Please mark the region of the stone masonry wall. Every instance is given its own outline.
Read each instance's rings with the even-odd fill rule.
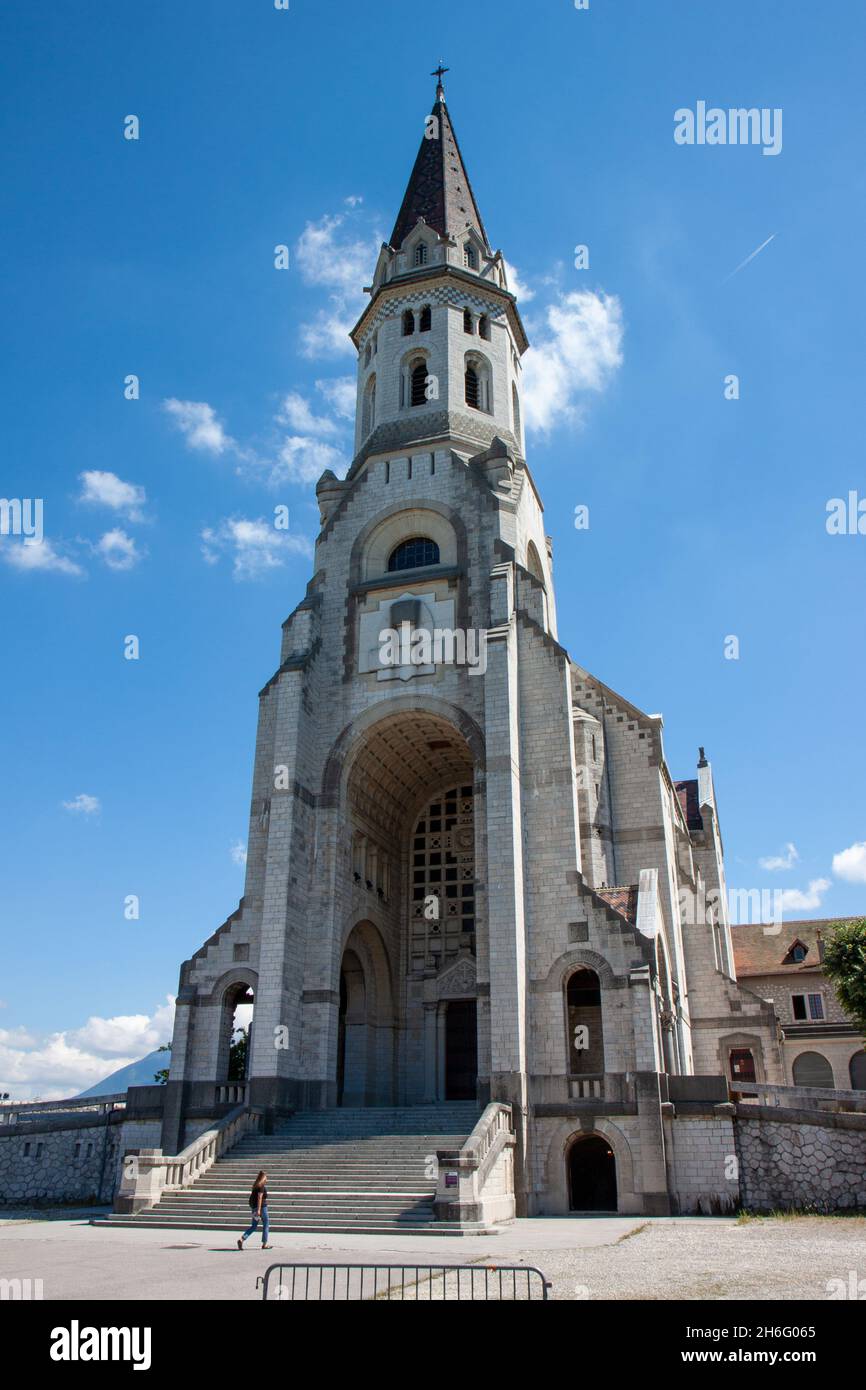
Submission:
[[[742,1204],[745,1209],[761,1211],[814,1208],[820,1211],[866,1211],[866,1115],[786,1111],[783,1119],[778,1111],[759,1106],[739,1105],[735,1127],[739,1160]]]
[[[0,1137],[0,1205],[39,1205],[51,1203],[93,1202],[99,1204],[111,1203],[116,1182],[121,1128],[117,1123],[107,1125],[103,1119],[100,1123],[83,1123],[68,1128],[17,1126]]]

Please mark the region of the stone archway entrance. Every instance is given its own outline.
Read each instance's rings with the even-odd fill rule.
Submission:
[[[616,1160],[608,1141],[598,1134],[577,1137],[568,1149],[567,1158],[569,1205],[570,1211],[585,1211],[614,1212],[618,1209],[617,1194]]]
[[[399,696],[393,712],[384,716],[361,735],[347,762],[343,780],[345,816],[344,895],[356,920],[363,915],[375,932],[392,977],[395,1006],[392,1033],[396,1101],[402,1104],[477,1098],[479,1082],[478,1026],[476,1000],[474,960],[481,924],[476,911],[476,890],[484,871],[476,856],[476,751],[456,723],[432,711],[407,707]],[[395,1103],[372,1100],[369,1081],[371,1012],[369,964],[360,950],[361,974],[345,953],[353,946],[353,933],[346,942],[341,963],[336,1092],[342,1105]],[[367,1052],[367,1084],[361,1085],[361,1063],[352,1060],[360,1050]],[[467,974],[456,989],[451,975],[456,968]]]

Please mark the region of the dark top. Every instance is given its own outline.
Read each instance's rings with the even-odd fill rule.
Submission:
[[[258,1200],[259,1194],[261,1192],[262,1206],[266,1205],[268,1200],[268,1194],[267,1185],[260,1189],[254,1189],[251,1193],[249,1201],[250,1208],[255,1211],[258,1207]]]

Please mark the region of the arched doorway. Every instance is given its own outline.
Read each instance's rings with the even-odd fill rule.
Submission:
[[[862,1050],[853,1054],[849,1064],[850,1087],[855,1090],[866,1090],[866,1050]]]
[[[569,1147],[567,1155],[569,1206],[570,1211],[599,1211],[614,1212],[618,1209],[617,1196],[616,1159],[608,1141],[601,1136],[597,1134],[577,1137]]]
[[[367,1071],[367,994],[363,966],[354,950],[347,949],[344,953],[340,976],[340,992],[337,1071],[337,1099],[339,1105],[357,1106],[365,1104]]]

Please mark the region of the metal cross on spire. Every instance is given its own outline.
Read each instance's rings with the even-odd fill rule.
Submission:
[[[444,66],[440,57],[438,68],[430,74],[437,77],[437,91],[444,91],[442,80],[443,75],[450,70],[448,67]]]

